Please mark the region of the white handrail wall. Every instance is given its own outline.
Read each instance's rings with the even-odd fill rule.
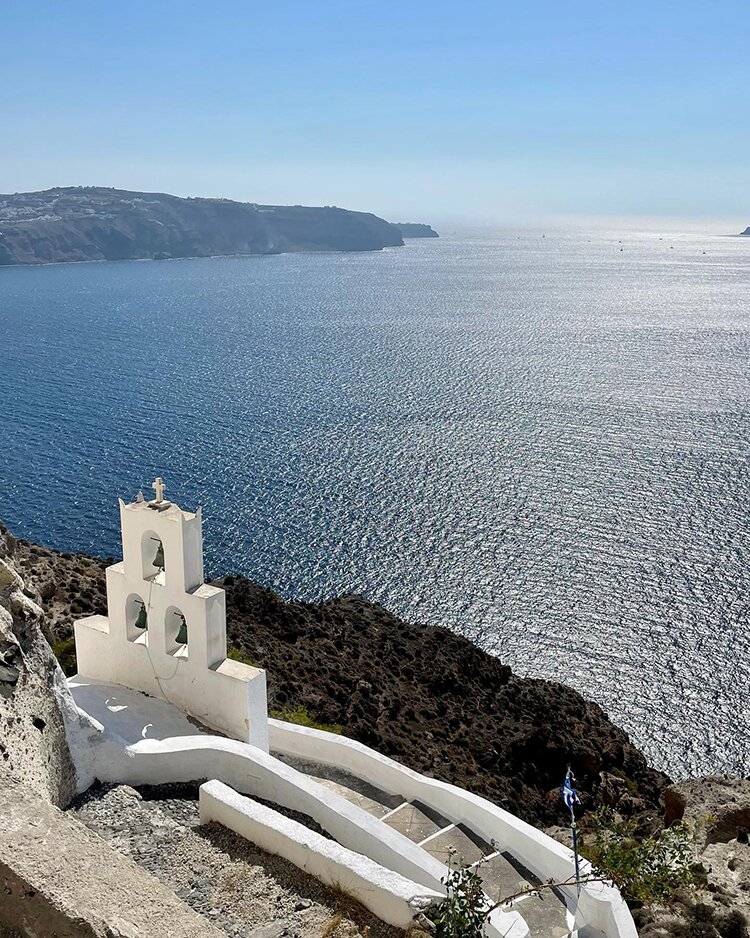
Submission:
[[[400,794],[408,801],[419,801],[437,811],[454,823],[463,823],[486,839],[496,840],[499,849],[507,849],[542,880],[566,881],[574,875],[574,864],[572,851],[526,822],[480,797],[450,784],[426,777],[347,737],[271,719],[269,723],[271,751],[341,768],[383,790]],[[637,931],[629,910],[617,889],[604,883],[588,883],[583,888],[576,904],[574,890],[567,890],[571,906],[577,905],[577,922],[599,929],[609,938],[637,938]],[[591,869],[584,860],[582,867],[584,875]]]
[[[360,854],[349,849],[266,806],[244,796],[215,779],[200,786],[200,823],[218,822],[269,853],[282,857],[329,886],[341,889],[361,903],[383,921],[401,929],[406,929],[413,924],[416,916],[442,900],[444,894],[414,882]]]
[[[209,779],[219,779],[237,790],[303,813],[311,817],[343,845],[370,858],[381,865],[432,890],[444,891],[442,880],[446,872],[444,865],[416,844],[372,815],[279,760],[257,748],[234,740],[208,735],[170,737],[166,739],[147,739],[121,747],[114,735],[102,742],[94,758],[95,775],[102,781],[133,784],[161,784]],[[528,927],[517,911],[495,910],[487,929],[487,938],[528,938]]]

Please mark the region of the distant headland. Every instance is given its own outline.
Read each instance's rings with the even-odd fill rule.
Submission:
[[[161,193],[148,193],[101,187],[72,187],[0,196],[0,266],[100,260],[161,259],[230,255],[263,255],[305,251],[371,251],[403,244],[403,237],[437,237],[436,233],[409,235],[374,214],[332,207],[282,206],[235,202],[227,199],[183,198]],[[405,226],[433,231],[426,225]]]
[[[402,238],[438,238],[439,234],[428,224],[416,223],[407,223],[400,222],[392,224],[400,231]]]
[[[740,236],[746,236],[750,237],[750,226],[748,226],[744,231],[740,233]]]

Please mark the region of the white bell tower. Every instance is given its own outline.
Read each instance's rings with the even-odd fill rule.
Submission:
[[[135,501],[127,504],[119,499],[123,555],[123,561],[106,569],[108,616],[92,615],[74,623],[79,675],[100,681],[119,684],[165,699],[209,727],[268,751],[268,726],[265,671],[226,658],[226,592],[204,583],[201,511],[187,512],[165,499],[163,479],[157,478],[153,484],[156,498],[147,502],[140,491]]]

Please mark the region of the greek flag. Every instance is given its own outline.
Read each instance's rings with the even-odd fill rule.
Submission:
[[[572,784],[574,778],[570,769],[568,769],[562,790],[562,797],[567,808],[572,811],[575,805],[580,803],[580,800]]]

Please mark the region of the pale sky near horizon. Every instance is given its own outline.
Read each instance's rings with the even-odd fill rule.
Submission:
[[[371,211],[393,220],[505,223],[588,216],[645,216],[750,221],[750,0],[528,0],[524,2],[281,0],[272,5],[236,0],[105,3],[7,0],[0,21],[0,192],[89,184],[276,203],[329,204]]]

